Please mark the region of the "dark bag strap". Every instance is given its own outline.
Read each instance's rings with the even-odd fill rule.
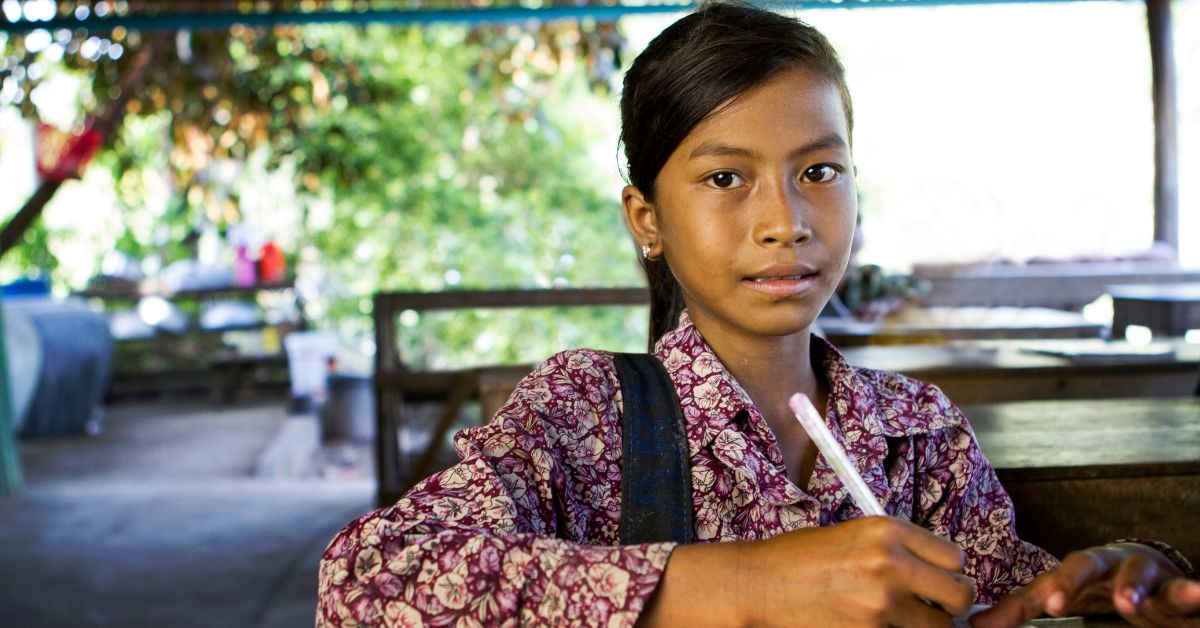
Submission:
[[[622,424],[622,465],[620,538],[623,545],[668,541],[689,544],[693,537],[693,495],[690,466],[690,454],[681,406],[673,384],[663,364],[654,356],[647,354],[614,353],[615,364],[623,401]]]

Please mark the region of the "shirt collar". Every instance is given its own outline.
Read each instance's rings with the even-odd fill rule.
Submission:
[[[853,459],[858,460],[864,471],[880,463],[887,453],[882,437],[914,436],[963,422],[961,416],[936,388],[897,374],[853,367],[838,350],[821,337],[812,336],[812,358],[821,365],[830,388],[828,420],[834,436]],[[656,342],[654,353],[664,364],[679,392],[692,456],[705,447],[743,411],[761,416],[746,391],[717,357],[684,311],[676,328]]]

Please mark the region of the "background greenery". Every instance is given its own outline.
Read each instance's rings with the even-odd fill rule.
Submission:
[[[129,110],[120,136],[96,159],[83,183],[109,183],[114,208],[48,206],[50,212],[110,212],[87,227],[47,228],[41,220],[0,264],[5,280],[39,268],[68,289],[82,288],[80,275],[64,271],[62,259],[84,256],[94,269],[110,249],[162,265],[192,255],[197,234],[212,226],[222,233],[237,223],[257,225],[282,245],[297,273],[310,318],[351,338],[366,339],[370,332],[370,295],[376,291],[466,288],[635,285],[642,281],[620,214],[612,87],[623,40],[612,24],[581,23],[475,28],[328,25],[183,33],[171,40]],[[401,317],[403,354],[410,364],[421,367],[536,360],[558,349],[584,344],[619,349],[640,349],[645,337],[644,311],[637,307],[581,311],[485,311]],[[76,34],[54,39],[54,47],[31,55],[22,36],[4,37],[0,69],[20,87],[0,106],[17,107],[28,118],[40,118],[37,88],[54,77],[76,77],[78,121],[100,109],[121,83],[121,74],[150,37],[118,30],[103,40],[102,49],[120,45],[121,55],[99,54]]]

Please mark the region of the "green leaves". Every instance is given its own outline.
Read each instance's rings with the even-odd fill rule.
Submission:
[[[469,288],[636,285],[642,280],[620,216],[620,180],[616,173],[616,105],[609,92],[621,38],[612,24],[557,23],[539,26],[425,27],[322,25],[181,33],[131,107],[122,135],[95,166],[110,169],[125,220],[118,248],[132,255],[164,254],[164,265],[189,252],[178,243],[209,221],[222,229],[246,218],[290,227],[276,234],[308,290],[310,310],[320,325],[337,326],[352,335],[371,332],[363,301],[376,291]],[[536,360],[555,350],[581,344],[635,350],[645,345],[644,313],[633,307],[589,311],[508,313],[482,312],[422,318],[403,340],[414,366]],[[144,39],[137,33],[114,32],[105,42],[124,46],[120,58],[89,58],[74,34],[59,63],[90,80],[84,114],[106,100]],[[294,182],[291,191],[267,206],[255,207],[250,192],[282,173]],[[151,181],[167,173],[173,193],[167,208],[146,206]],[[15,36],[4,43],[4,59],[20,63],[21,39]],[[53,264],[31,248],[20,263]],[[29,116],[37,114],[25,99],[21,105]]]

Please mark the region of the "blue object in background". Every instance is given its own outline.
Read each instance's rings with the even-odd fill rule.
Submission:
[[[0,286],[0,296],[5,298],[36,297],[43,297],[51,295],[49,279],[41,278],[25,278]]]
[[[52,298],[28,296],[4,299],[5,318],[25,317],[42,346],[40,366],[30,359],[21,364],[11,363],[9,369],[23,369],[36,372],[37,384],[20,429],[21,437],[33,437],[81,433],[99,426],[95,423],[110,378],[114,351],[113,342],[106,319],[78,299],[57,300]],[[15,357],[21,352],[9,351],[9,357]]]

